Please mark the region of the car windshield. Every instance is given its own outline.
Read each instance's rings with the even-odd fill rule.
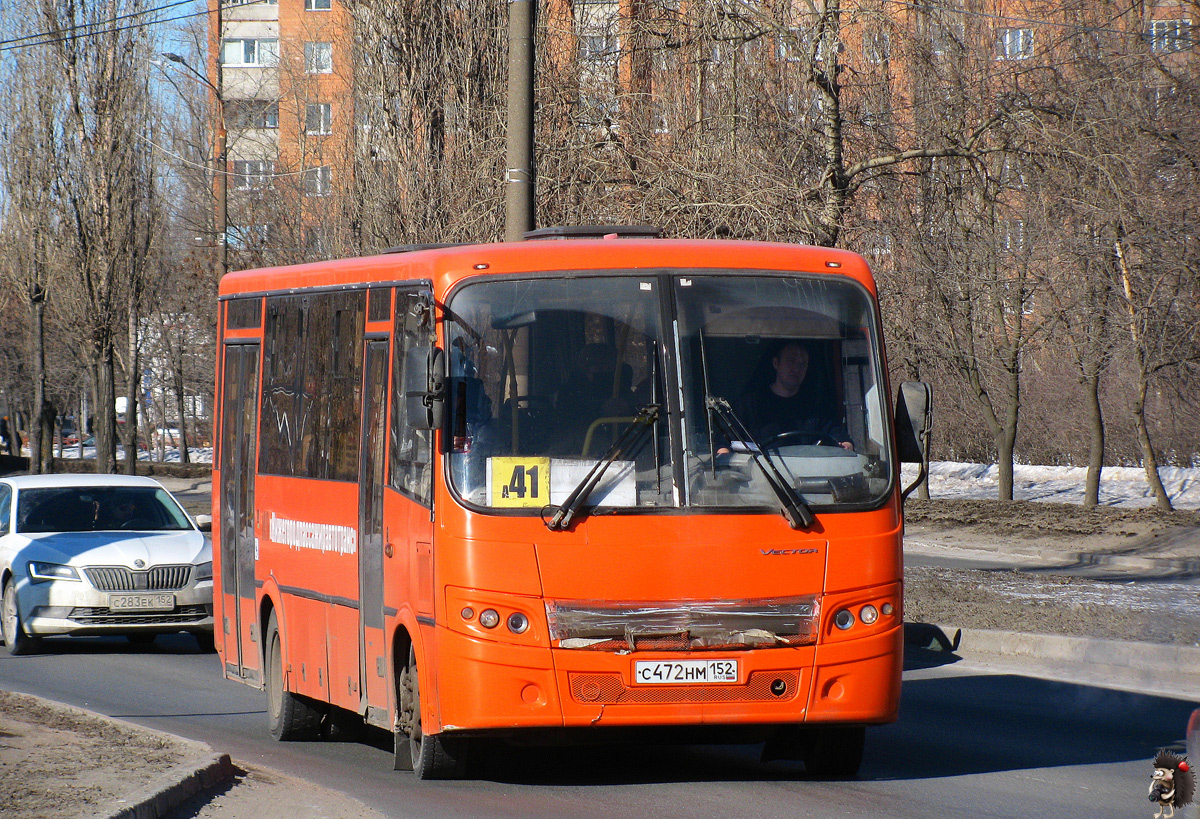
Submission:
[[[149,531],[175,531],[192,529],[191,523],[184,512],[164,489],[152,487],[121,486],[98,487],[73,486],[22,489],[18,495],[16,532],[22,533],[73,532],[124,530]]]
[[[566,274],[468,283],[452,296],[447,313],[449,363],[447,447],[451,481],[458,495],[469,504],[512,512],[523,508],[549,519],[582,508],[698,507],[779,511],[780,505],[851,509],[877,504],[890,491],[892,468],[874,303],[866,289],[848,277],[760,272],[645,270]]]

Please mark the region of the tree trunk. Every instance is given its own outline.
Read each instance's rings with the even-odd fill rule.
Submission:
[[[101,340],[97,345],[97,358],[95,366],[96,401],[95,412],[96,470],[101,474],[114,472],[116,459],[116,439],[114,359],[114,352],[111,340]]]
[[[138,399],[140,388],[140,359],[138,346],[137,325],[138,319],[136,307],[132,304],[129,311],[128,328],[128,343],[126,405],[126,416],[123,440],[125,452],[123,471],[127,474],[136,475],[138,452],[139,404]]]
[[[1134,298],[1132,280],[1122,241],[1119,237],[1114,244],[1115,255],[1120,269],[1129,320],[1129,326],[1136,366],[1137,390],[1133,410],[1136,433],[1142,453],[1143,465],[1149,485],[1155,496],[1157,508],[1170,511],[1173,507],[1159,476],[1156,456],[1150,437],[1145,415],[1145,402],[1149,387],[1148,366]]]
[[[31,362],[33,373],[33,404],[31,408],[31,420],[29,432],[29,471],[33,474],[42,474],[44,464],[42,440],[43,436],[43,426],[42,421],[45,404],[45,354],[44,331],[45,291],[36,285],[31,288],[30,296],[31,330]]]
[[[1100,381],[1098,373],[1085,377],[1087,419],[1089,431],[1089,460],[1084,503],[1085,507],[1096,507],[1099,503],[1099,489],[1104,461],[1105,449],[1105,430],[1100,395]]]
[[[186,417],[185,413],[186,407],[182,362],[178,361],[173,374],[175,399],[179,433],[178,442],[181,463],[190,463],[186,425]],[[182,339],[180,354],[182,357]]]

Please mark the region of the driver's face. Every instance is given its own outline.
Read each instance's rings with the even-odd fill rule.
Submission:
[[[773,365],[776,371],[776,384],[786,392],[792,393],[799,389],[806,375],[809,362],[808,352],[803,348],[796,345],[788,345],[773,360]]]

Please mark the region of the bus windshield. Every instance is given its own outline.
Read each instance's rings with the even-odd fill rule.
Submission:
[[[784,496],[816,509],[859,509],[880,503],[892,487],[889,442],[874,305],[866,290],[848,278],[791,274],[670,270],[557,275],[466,283],[448,304],[446,341],[449,351],[447,445],[452,487],[467,504],[485,509],[544,513],[574,495],[599,461],[604,473],[588,490],[585,505],[596,510],[704,507],[709,511],[778,511]]]

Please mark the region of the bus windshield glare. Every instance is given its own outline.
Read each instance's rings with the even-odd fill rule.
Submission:
[[[867,509],[884,501],[891,489],[892,472],[878,330],[872,300],[861,286],[847,278],[789,273],[670,270],[621,272],[474,282],[459,288],[448,305],[446,342],[449,350],[447,449],[452,487],[472,508],[539,513],[568,501],[599,461],[604,472],[586,494],[586,506],[601,511],[701,506],[708,512],[777,511],[786,496],[803,506],[830,511]]]

